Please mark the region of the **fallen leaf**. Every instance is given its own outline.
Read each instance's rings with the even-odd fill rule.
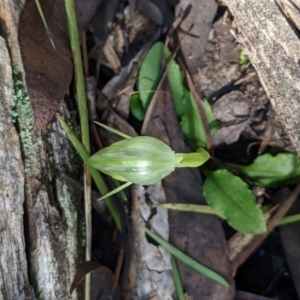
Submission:
[[[86,275],[90,273],[92,271],[96,269],[101,267],[102,265],[97,262],[91,261],[86,261],[88,262],[83,262],[82,264],[78,266],[76,272],[75,277],[72,283],[70,290],[70,295],[78,285],[84,280]]]
[[[179,27],[185,32],[179,31],[178,34],[178,39],[180,42],[185,35],[184,41],[181,46],[181,50],[188,69],[191,76],[196,86],[197,91],[200,95],[200,89],[201,81],[199,81],[199,70],[202,57],[205,51],[206,46],[212,22],[213,22],[217,9],[218,5],[216,1],[198,0],[181,0],[176,9],[176,16],[179,15],[181,10],[185,10],[187,6],[192,4],[192,8],[187,16],[183,21]]]
[[[24,67],[26,84],[31,103],[34,113],[34,130],[36,133],[44,127],[53,116],[69,88],[72,76],[72,65],[68,34],[68,28],[64,1],[52,1],[40,0],[41,6],[45,16],[56,49],[53,48],[45,29],[34,0],[28,0],[25,4],[20,16],[18,29],[19,33],[18,37],[20,45],[22,59]],[[85,11],[81,10],[81,3],[86,1],[76,1],[77,7],[77,11],[79,28],[86,26],[94,12],[100,0],[88,1],[89,4],[84,6]]]
[[[253,294],[248,292],[238,291],[237,290],[234,300],[271,300],[274,298],[269,298],[262,296]]]
[[[92,271],[91,272],[91,299],[104,300],[112,299],[113,300],[122,300],[121,296],[120,289],[118,286],[115,291],[113,291],[114,275],[114,273],[108,268],[104,266],[102,266]]]
[[[101,300],[112,299],[116,300],[121,299],[120,295],[120,291],[118,287],[117,287],[116,291],[113,291],[114,275],[112,271],[107,267],[102,265],[97,262],[92,261],[88,261],[83,263],[77,268],[76,272],[75,277],[71,286],[70,291],[70,295],[74,291],[85,278],[87,274],[91,273],[91,299],[96,299]]]
[[[68,45],[66,16],[63,1],[58,2],[48,1],[41,1],[41,5],[53,39],[56,49],[53,48],[39,14],[34,0],[28,0],[25,5],[20,16],[19,27],[19,41],[21,49],[21,54],[24,66],[26,81],[28,92],[34,113],[35,123],[35,132],[37,132],[45,126],[47,122],[51,119],[68,89],[72,74],[71,53]],[[52,18],[48,17],[52,15]]]
[[[223,143],[231,144],[238,140],[241,134],[249,122],[250,107],[248,103],[244,98],[244,96],[241,92],[237,91],[233,91],[223,96],[214,104],[213,108],[213,112],[215,116],[218,120],[222,122],[221,128],[218,131],[213,138],[213,145],[217,146]]]
[[[171,12],[165,0],[137,0],[136,3],[136,9],[141,13],[154,22],[160,26],[166,27],[171,25],[173,21],[173,17]]]

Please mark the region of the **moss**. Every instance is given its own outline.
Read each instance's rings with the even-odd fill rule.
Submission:
[[[39,175],[39,171],[34,171],[32,166],[34,165],[33,158],[37,155],[38,151],[38,138],[34,137],[33,131],[34,121],[34,117],[33,112],[30,101],[25,89],[22,79],[22,74],[15,65],[12,66],[13,76],[13,87],[14,91],[13,96],[13,101],[11,109],[12,120],[16,125],[19,135],[25,170],[26,175],[33,177],[33,176],[38,177]]]

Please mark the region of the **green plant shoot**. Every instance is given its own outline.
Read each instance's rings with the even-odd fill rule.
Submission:
[[[205,163],[210,157],[207,151],[201,148],[194,153],[176,153],[167,145],[161,141],[153,137],[145,136],[131,137],[122,133],[103,124],[96,122],[100,126],[123,137],[124,139],[109,146],[99,151],[89,158],[89,164],[103,173],[108,175],[118,180],[126,183],[103,197],[101,199],[111,195],[132,184],[149,185],[156,183],[167,176],[177,168],[186,167],[198,167]]]

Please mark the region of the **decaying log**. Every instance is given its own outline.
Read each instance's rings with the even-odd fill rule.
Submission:
[[[81,162],[58,123],[54,121],[41,133],[33,135],[33,115],[29,99],[26,92],[23,69],[17,37],[17,29],[18,17],[25,1],[17,1],[3,0],[0,4],[0,25],[2,38],[0,38],[0,180],[0,281],[0,299],[10,300],[21,299],[82,299],[82,290],[75,291],[69,296],[69,289],[74,276],[76,267],[84,258],[83,216],[82,187],[76,180],[81,176]],[[64,101],[59,110],[67,122],[71,122],[71,118]],[[13,119],[18,130],[18,135],[13,123]]]
[[[0,270],[0,299],[21,299],[30,298],[31,293],[31,289],[28,278],[25,248],[23,219],[24,209],[24,169],[20,152],[18,135],[12,122],[10,110],[13,92],[11,84],[12,76],[10,60],[4,39],[0,37],[0,140],[0,228],[0,245],[1,249]]]
[[[256,69],[263,85],[269,97],[277,116],[285,127],[299,156],[300,154],[300,54],[300,42],[294,27],[281,9],[279,4],[274,0],[226,0],[226,3],[236,22],[240,33],[237,37],[239,41],[243,46],[252,63]]]

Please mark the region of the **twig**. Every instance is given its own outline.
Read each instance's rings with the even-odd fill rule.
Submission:
[[[125,252],[123,248],[122,248],[119,253],[119,254],[116,267],[115,270],[114,277],[114,281],[112,289],[112,293],[114,293],[118,285],[119,280],[122,267],[124,259]]]
[[[269,143],[274,133],[275,129],[274,122],[275,118],[275,114],[273,110],[271,108],[270,112],[271,114],[268,119],[267,124],[267,128],[265,131],[262,142],[259,148],[258,153],[259,154],[261,154],[265,149]]]

